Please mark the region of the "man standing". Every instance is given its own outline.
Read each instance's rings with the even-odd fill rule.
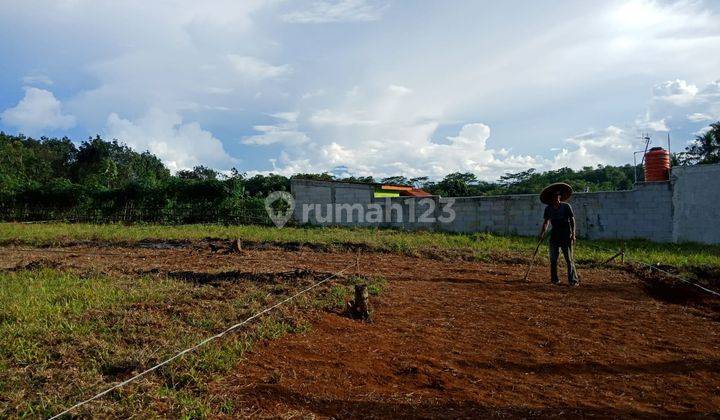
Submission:
[[[568,184],[556,183],[545,188],[541,194],[541,201],[547,205],[544,212],[544,221],[540,232],[539,239],[544,237],[549,223],[552,223],[549,245],[550,251],[551,281],[554,285],[559,283],[557,271],[557,266],[560,250],[562,250],[567,266],[568,281],[571,286],[578,286],[579,282],[573,260],[573,245],[575,241],[575,221],[572,207],[564,201],[568,199],[572,193],[572,189]]]

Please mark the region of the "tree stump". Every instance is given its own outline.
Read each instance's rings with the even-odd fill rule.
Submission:
[[[348,302],[348,311],[350,315],[354,318],[364,319],[366,320],[370,318],[370,314],[369,293],[366,284],[355,285],[355,300]]]
[[[239,238],[235,240],[232,243],[230,248],[232,252],[238,252],[238,253],[242,251],[242,244],[240,239]]]

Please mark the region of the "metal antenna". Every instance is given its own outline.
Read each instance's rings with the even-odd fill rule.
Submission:
[[[670,131],[668,131],[667,135],[668,151],[668,155],[670,162],[669,175],[671,174],[672,168],[672,157],[670,145],[671,145],[670,136]]]
[[[647,152],[649,145],[651,141],[649,134],[650,133],[644,133],[643,140],[647,141],[646,142],[645,147],[641,161],[641,165],[645,164],[644,163],[645,155]]]
[[[641,160],[640,165],[644,165],[644,160],[650,141],[649,133],[640,133],[640,139],[645,141],[645,147],[643,151],[637,151],[633,152],[633,158],[634,166],[633,164],[634,176],[634,183],[637,184],[638,182],[637,167],[638,165],[636,159],[636,155],[639,153],[644,153]]]

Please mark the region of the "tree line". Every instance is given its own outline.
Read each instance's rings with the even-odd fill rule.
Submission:
[[[235,170],[226,175],[202,165],[172,174],[159,158],[147,151],[140,153],[116,141],[106,141],[98,136],[83,142],[77,147],[69,138],[46,138],[34,139],[20,135],[14,136],[0,132],[0,218],[4,220],[35,220],[114,221],[169,223],[268,223],[263,200],[270,191],[289,190],[289,178],[278,175],[248,177]]]
[[[249,176],[234,169],[226,173],[202,166],[172,174],[159,158],[147,151],[138,152],[115,140],[107,141],[97,136],[82,142],[78,146],[67,137],[35,139],[21,135],[11,135],[0,132],[0,220],[44,220],[113,221],[168,223],[269,223],[264,207],[263,198],[272,191],[289,191],[291,178],[326,180],[339,180],[331,174],[297,174],[291,177],[274,174]],[[481,181],[472,173],[452,173],[439,180],[432,180],[427,177],[408,178],[400,176],[382,178],[364,177],[341,178],[345,182],[381,183],[417,186],[433,194],[449,197],[536,193],[549,183],[565,181],[577,191],[610,191],[632,189],[637,173],[638,181],[643,181],[641,165],[587,167],[577,170],[566,168],[542,172],[531,169],[502,175],[496,182]],[[672,156],[674,164],[688,165],[720,162],[720,121],[711,125],[709,130],[697,136],[684,151]]]

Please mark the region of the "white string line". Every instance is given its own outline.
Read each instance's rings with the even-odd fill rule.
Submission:
[[[720,293],[713,290],[707,288],[699,284],[686,279],[680,276],[654,266],[640,261],[636,261],[638,263],[654,269],[666,274],[670,276],[678,279],[684,282],[699,288],[704,291],[714,295],[720,298]]]
[[[278,307],[328,281],[338,276],[356,264],[353,263],[341,270],[310,286],[265,309],[215,335],[205,339],[193,346],[184,350],[146,370],[95,395],[70,407],[63,411],[49,418],[49,420],[56,419],[87,403],[97,399],[107,394],[112,391],[130,383],[188,353],[193,351],[211,341],[219,338],[258,317]]]
[[[716,296],[720,298],[720,293],[711,289],[705,287],[699,284],[689,280],[679,275],[672,273],[650,264],[637,260],[633,258],[634,262],[643,265],[661,272],[671,277],[676,278],[686,283],[696,287],[706,292]],[[585,244],[596,249],[601,250],[608,252],[617,252],[606,248],[595,245]],[[632,260],[625,254],[628,261]]]

